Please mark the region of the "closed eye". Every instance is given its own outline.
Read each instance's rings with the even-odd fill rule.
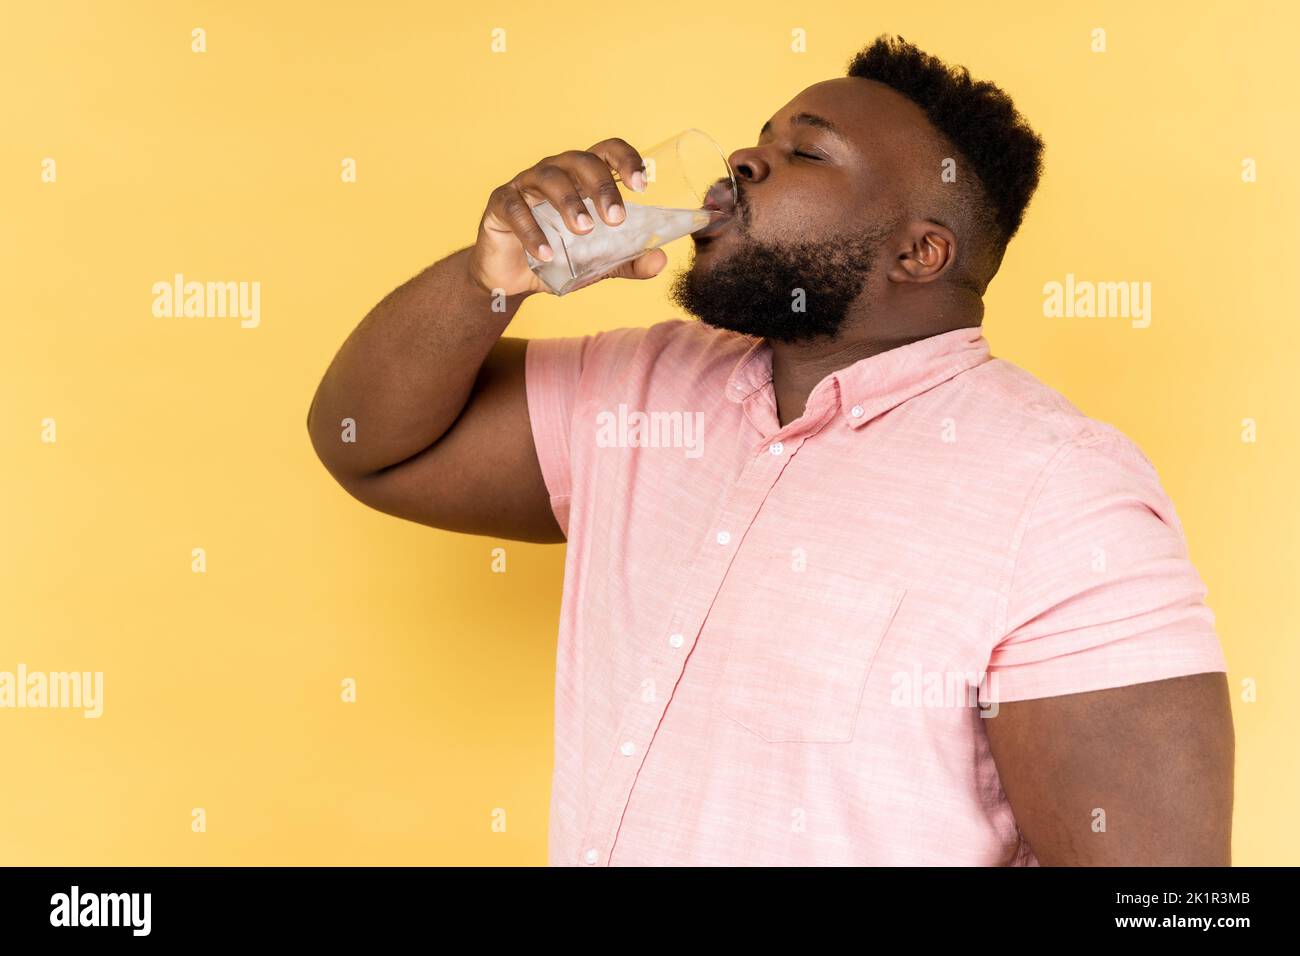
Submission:
[[[822,157],[818,155],[806,152],[800,151],[796,151],[795,154],[797,156],[821,161]]]

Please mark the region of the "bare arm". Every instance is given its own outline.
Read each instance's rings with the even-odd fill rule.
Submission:
[[[1234,738],[1227,682],[1223,673],[1207,673],[1088,693],[1002,703],[995,716],[983,721],[1004,789],[1018,823],[1041,865],[1137,866],[1230,866]],[[1104,833],[1097,828],[1098,810],[1104,812]]]
[[[624,182],[632,182],[641,157],[622,140],[610,139],[582,152],[572,151],[542,160],[492,192],[474,244],[441,260],[387,295],[347,338],[322,379],[308,412],[308,431],[316,453],[331,475],[353,496],[378,510],[443,529],[541,542],[564,540],[551,509],[531,433],[524,381],[525,340],[500,337],[524,300],[543,288],[524,257],[525,248],[540,258],[548,258],[544,235],[530,212],[530,201],[550,200],[575,234],[591,231],[577,219],[586,212],[581,196],[592,196],[605,221],[614,226],[625,218],[610,168],[617,168]],[[617,268],[609,276],[646,279],[662,269],[667,257],[657,249]]]
[[[468,271],[469,249],[462,249],[432,266],[382,299],[349,336],[323,378],[309,411],[308,430],[319,458],[341,486],[360,501],[387,513],[445,529],[537,541],[560,541],[564,538],[553,516],[533,444],[524,389],[524,340],[500,338],[527,293],[506,297],[505,311],[492,312],[492,296],[473,282]],[[345,419],[353,422],[351,436],[345,432]]]

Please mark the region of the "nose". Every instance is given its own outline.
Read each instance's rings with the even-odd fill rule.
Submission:
[[[732,152],[728,158],[729,163],[738,181],[742,180],[747,183],[753,183],[761,181],[767,175],[769,168],[763,158],[759,147],[745,147]]]

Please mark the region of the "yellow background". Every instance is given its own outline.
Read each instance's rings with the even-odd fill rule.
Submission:
[[[106,712],[97,722],[76,712],[0,710],[0,864],[539,864],[545,861],[554,651],[564,549],[457,536],[370,512],[335,486],[310,450],[304,418],[320,374],[347,333],[385,292],[430,262],[470,242],[489,189],[544,155],[616,135],[646,147],[687,126],[703,127],[730,150],[752,142],[762,122],[808,84],[843,74],[848,57],[880,32],[894,32],[1005,87],[1047,142],[1047,176],[987,300],[991,346],[1134,438],[1155,463],[1184,523],[1230,661],[1238,744],[1235,863],[1300,863],[1294,686],[1297,654],[1297,219],[1294,15],[1283,3],[1011,4],[758,4],[157,2],[44,2],[9,5],[0,37],[0,275],[4,309],[0,370],[0,669],[103,670]],[[507,334],[566,335],[671,318],[664,275],[646,284],[610,281],[565,298],[532,298]],[[1082,279],[1151,281],[1152,327],[1139,331],[1123,319],[1044,319],[1042,285],[1070,272]],[[179,272],[191,279],[261,282],[261,327],[241,330],[236,319],[154,319],[151,286]],[[491,548],[506,545],[507,573],[491,573]],[[341,183],[342,158],[357,159],[358,183]],[[1241,182],[1242,158],[1258,160],[1258,183]],[[207,574],[190,571],[193,547],[207,549]],[[357,703],[339,701],[344,677],[358,680]],[[1090,52],[1092,28],[1107,30],[1107,53]],[[57,419],[57,443],[40,442],[43,418]],[[193,807],[206,808],[207,832],[190,832]],[[57,183],[40,182],[43,158],[57,160]],[[207,30],[207,53],[191,52],[192,28]],[[491,53],[491,30],[506,29],[507,52]],[[789,50],[793,29],[807,30],[807,53]],[[1243,418],[1258,422],[1258,442],[1241,441]],[[1246,678],[1258,681],[1258,702],[1239,699]]]

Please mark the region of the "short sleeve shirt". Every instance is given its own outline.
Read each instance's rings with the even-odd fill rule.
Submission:
[[[822,378],[798,419],[781,426],[772,385],[771,348],[765,341],[674,318],[657,325],[530,342],[526,354],[527,403],[539,462],[567,550],[558,642],[549,858],[551,865],[1036,865],[1001,788],[983,725],[1003,702],[1078,693],[1227,669],[1204,586],[1190,560],[1178,516],[1148,458],[1117,429],[1087,416],[1025,370],[992,355],[980,328],[957,329],[870,356]]]

